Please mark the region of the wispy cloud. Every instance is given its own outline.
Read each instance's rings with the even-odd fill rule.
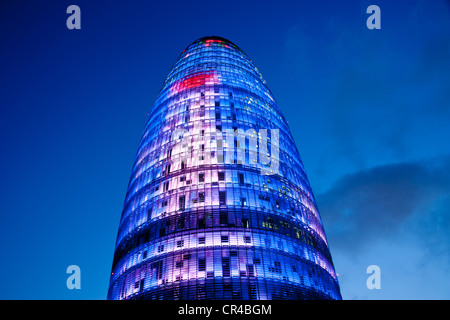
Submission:
[[[317,200],[321,214],[323,218],[330,242],[336,249],[354,253],[370,245],[378,239],[395,238],[405,232],[414,233],[421,239],[421,244],[432,247],[436,249],[445,247],[450,249],[450,155],[416,162],[385,165],[375,167],[345,176],[338,180],[330,190],[317,196]],[[405,230],[406,225],[412,230]]]

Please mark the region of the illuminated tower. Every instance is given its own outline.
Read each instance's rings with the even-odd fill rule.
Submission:
[[[218,37],[205,37],[194,42],[182,52],[166,79],[149,116],[133,167],[119,227],[108,295],[109,299],[341,299],[338,283],[319,213],[299,154],[285,119],[260,73],[244,52],[228,40]]]

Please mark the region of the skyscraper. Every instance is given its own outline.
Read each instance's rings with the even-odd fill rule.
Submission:
[[[285,119],[260,73],[243,51],[230,41],[212,35],[195,41],[182,52],[166,79],[149,116],[132,170],[119,227],[108,295],[109,299],[341,299],[340,290],[317,206],[300,157]]]

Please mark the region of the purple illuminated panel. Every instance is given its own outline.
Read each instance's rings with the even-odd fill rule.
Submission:
[[[242,50],[228,40],[217,37],[207,37],[195,41],[182,52],[166,79],[148,120],[133,167],[119,227],[108,295],[108,299],[341,299],[338,283],[319,213],[299,154],[285,119],[260,73]]]

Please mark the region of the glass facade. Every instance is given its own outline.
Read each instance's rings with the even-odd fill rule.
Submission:
[[[228,40],[218,37],[205,37],[194,42],[182,52],[165,81],[148,119],[132,170],[119,227],[108,295],[108,299],[177,299],[181,300],[202,299],[341,299],[338,283],[319,213],[299,154],[285,119],[260,73],[244,52]]]

